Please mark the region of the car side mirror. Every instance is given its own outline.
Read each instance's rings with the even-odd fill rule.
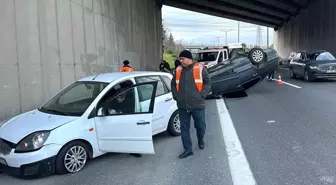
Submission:
[[[98,109],[97,114],[98,117],[102,117],[106,116],[104,112],[105,112],[103,107],[102,107]]]

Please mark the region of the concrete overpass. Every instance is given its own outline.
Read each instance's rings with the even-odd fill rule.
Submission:
[[[334,52],[336,50],[333,46],[336,40],[334,19],[336,15],[332,13],[336,5],[336,1],[332,0],[210,0],[72,0],[7,0],[1,1],[0,12],[0,72],[1,76],[0,85],[0,120],[4,120],[20,113],[36,108],[56,92],[76,79],[88,75],[95,74],[108,66],[111,67],[106,71],[116,71],[121,65],[122,60],[128,59],[136,70],[156,70],[162,55],[161,10],[162,4],[213,15],[267,26],[275,29],[275,47],[281,55],[286,56],[291,50],[324,49]]]

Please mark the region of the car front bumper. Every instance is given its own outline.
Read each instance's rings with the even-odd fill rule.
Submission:
[[[50,174],[54,173],[55,169],[55,162],[56,156],[62,145],[51,144],[43,147],[39,150],[33,152],[21,153],[14,153],[14,148],[10,154],[6,155],[0,154],[0,170],[4,173],[22,178],[33,178],[50,175]]]
[[[336,73],[329,73],[317,71],[312,71],[311,76],[312,78],[316,79],[320,78],[323,79],[321,78],[326,79],[331,79],[336,78]]]

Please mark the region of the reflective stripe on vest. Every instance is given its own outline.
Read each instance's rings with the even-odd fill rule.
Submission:
[[[121,68],[120,71],[121,72],[132,72],[133,70],[131,67],[125,66]]]
[[[202,74],[204,66],[204,65],[199,63],[195,63],[193,67],[193,79],[194,77],[195,84],[199,92],[201,92],[203,88],[203,81]],[[179,91],[179,87],[181,74],[183,69],[181,66],[178,66],[176,69],[176,90]]]

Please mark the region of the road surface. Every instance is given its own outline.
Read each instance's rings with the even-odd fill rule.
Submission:
[[[276,85],[276,82],[268,82],[265,80],[258,86],[252,89],[248,92],[249,96],[245,98],[233,99],[225,99],[228,108],[252,171],[256,180],[259,185],[283,185],[287,184],[294,185],[311,185],[336,184],[336,167],[336,81],[331,81],[305,82],[301,79],[289,79],[287,69],[281,69],[276,73],[276,77],[280,73],[284,82],[289,85]]]
[[[154,137],[156,155],[145,155],[141,158],[136,158],[126,154],[109,154],[90,161],[87,167],[79,173],[61,176],[57,175],[35,180],[22,180],[5,175],[0,175],[0,184],[23,185],[106,185],[114,184],[128,185],[143,185],[169,185],[173,184],[184,185],[196,185],[200,184],[215,185],[251,185],[255,182],[259,185],[321,185],[336,184],[336,105],[336,81],[305,82],[300,79],[288,79],[287,69],[280,69],[275,76],[280,73],[285,84],[281,85],[265,80],[248,92],[249,97],[218,100],[207,100],[207,119],[206,148],[202,151],[198,149],[194,128],[192,128],[194,147],[194,155],[183,160],[176,158],[182,150],[180,137],[172,137],[165,133]],[[219,102],[225,102],[228,110],[220,110]],[[247,175],[250,170],[252,178]],[[240,143],[243,150],[239,151]]]

